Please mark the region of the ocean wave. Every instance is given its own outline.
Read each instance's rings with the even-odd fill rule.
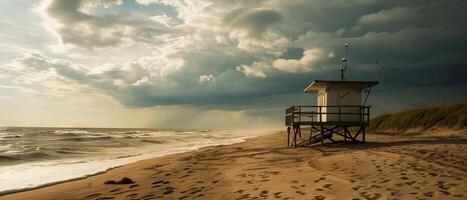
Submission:
[[[6,135],[4,136],[0,136],[0,138],[7,139],[12,139],[24,137],[21,135]]]
[[[89,141],[106,140],[110,140],[114,138],[111,136],[90,136],[92,137],[87,136],[85,137],[73,137],[61,138],[57,140],[64,141],[77,141],[75,142]]]
[[[84,130],[57,130],[53,131],[53,134],[57,135],[66,136],[77,136],[84,135],[92,133],[91,132]]]
[[[8,156],[0,155],[0,162],[6,162],[17,161],[21,160],[19,158],[12,156]]]
[[[142,142],[156,144],[162,144],[166,143],[166,141],[156,140],[146,139],[142,139],[144,140],[139,140]]]
[[[86,152],[78,151],[74,151],[60,150],[56,150],[55,152],[59,154],[86,154]]]
[[[52,159],[57,157],[49,153],[43,152],[29,152],[31,153],[26,153],[7,155],[0,155],[0,161],[30,161],[47,160]]]

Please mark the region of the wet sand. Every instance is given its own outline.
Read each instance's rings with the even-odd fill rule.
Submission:
[[[79,180],[67,182],[39,189],[2,196],[0,200],[13,199],[138,199],[144,200],[155,199],[460,199],[467,199],[467,138],[412,138],[367,134],[367,144],[338,143],[301,148],[286,148],[286,137],[284,133],[277,133],[247,140],[247,142],[231,145],[204,148],[200,150],[141,161],[111,170],[106,173]],[[130,178],[119,183],[123,177]]]

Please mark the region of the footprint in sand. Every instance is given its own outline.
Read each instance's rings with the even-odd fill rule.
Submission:
[[[116,198],[114,197],[100,197],[96,199],[94,200],[110,200]]]
[[[191,188],[192,191],[189,193],[192,195],[196,194],[202,191],[201,189],[195,188]]]
[[[154,185],[159,184],[165,182],[161,180],[159,181],[153,182],[152,184]]]
[[[360,189],[362,186],[358,185],[351,188],[356,191]]]
[[[237,200],[241,200],[250,198],[250,194],[245,194],[237,198]]]
[[[110,191],[111,193],[116,192],[121,190],[121,188],[116,188],[118,189],[114,189]]]
[[[113,185],[118,184],[131,184],[135,183],[132,179],[125,177],[123,178],[122,179],[118,181],[112,180],[108,180],[103,183],[105,184],[109,184]]]
[[[321,177],[318,179],[314,181],[316,183],[326,179],[323,175],[322,177]]]
[[[379,183],[386,183],[390,181],[389,179],[381,179],[383,180]]]
[[[246,174],[239,174],[235,176],[245,178],[246,176]]]
[[[274,194],[275,198],[281,198],[281,193],[283,192],[275,192]]]
[[[428,174],[435,177],[436,176],[438,176],[438,174],[433,172],[431,172]]]
[[[449,191],[448,190],[444,190],[440,189],[439,191],[444,194],[447,195],[451,195]]]
[[[405,182],[406,185],[412,185],[416,183],[418,181],[412,181],[414,180]]]
[[[395,183],[394,185],[398,187],[403,187],[404,185],[404,183],[400,182],[402,183]]]
[[[333,184],[326,184],[322,187],[324,188],[329,189],[331,189],[332,185]]]
[[[269,173],[271,173],[271,174],[275,175],[279,175],[281,173],[278,171],[274,171]]]
[[[146,195],[140,198],[141,199],[142,199],[146,200],[155,198],[155,195],[151,194],[147,195]]]
[[[164,191],[163,195],[167,195],[173,193],[174,192],[174,188],[169,186],[170,187],[166,187],[165,189],[165,193]]]
[[[444,190],[449,190],[450,187],[445,185],[445,182],[443,181],[437,181],[436,185],[437,185],[439,189]]]
[[[365,191],[365,194],[360,193],[360,195],[368,200],[375,200],[381,198],[382,195],[378,193],[371,194],[367,194]]]
[[[92,194],[85,197],[87,197],[92,198],[97,197],[101,195],[101,193],[94,193],[96,194]]]
[[[268,196],[268,191],[266,190],[262,190],[260,193],[260,197],[267,198]]]
[[[132,198],[138,195],[137,193],[133,193],[126,196]]]
[[[296,193],[301,195],[305,195],[307,194],[301,191],[296,191]]]
[[[318,196],[314,196],[314,200],[324,200],[325,198],[325,196],[319,195]]]

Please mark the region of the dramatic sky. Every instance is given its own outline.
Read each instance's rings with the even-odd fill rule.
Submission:
[[[315,79],[337,80],[346,42],[350,44],[349,68],[346,75],[349,80],[379,80],[381,84],[372,89],[368,102],[372,105],[375,114],[396,111],[410,106],[448,103],[467,100],[467,11],[467,0],[410,0],[292,0],[68,0],[0,0],[0,126],[57,126],[199,128],[282,128],[284,109],[290,105],[314,104],[314,96],[303,93],[303,89]],[[376,61],[384,68],[384,72],[377,68]]]

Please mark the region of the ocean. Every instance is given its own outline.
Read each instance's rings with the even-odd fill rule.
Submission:
[[[16,127],[14,128],[0,128],[0,195],[49,185],[70,180],[77,179],[104,172],[112,168],[144,159],[163,156],[165,155],[195,150],[207,146],[225,145],[242,142],[247,138],[256,136],[256,133],[240,131],[214,130],[179,130],[157,129],[115,129],[93,128],[26,128]]]

